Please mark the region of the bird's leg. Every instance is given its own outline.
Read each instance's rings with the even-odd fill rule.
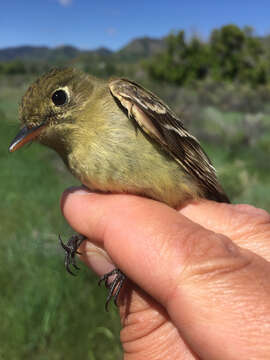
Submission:
[[[62,241],[61,237],[59,234],[59,239],[61,247],[64,249],[65,253],[65,267],[68,272],[72,275],[76,275],[71,271],[70,266],[72,265],[75,269],[79,270],[79,268],[76,263],[76,257],[75,259],[76,254],[81,254],[77,251],[83,241],[86,240],[86,236],[79,234],[75,234],[70,237],[66,244]]]
[[[108,290],[108,295],[106,299],[105,306],[105,310],[106,308],[107,312],[109,303],[112,299],[117,307],[117,301],[122,287],[126,278],[126,276],[117,268],[102,276],[99,281],[99,286],[103,281]],[[59,236],[60,246],[64,249],[65,253],[65,268],[71,275],[75,275],[70,268],[71,264],[77,271],[79,268],[76,263],[76,257],[75,259],[76,254],[79,254],[78,249],[83,241],[87,239],[84,235],[79,234],[75,234],[69,238],[66,244],[62,241],[60,234]]]
[[[99,281],[99,285],[104,281],[105,286],[108,288],[108,295],[106,299],[105,306],[106,311],[108,311],[108,306],[110,301],[113,299],[116,306],[117,306],[117,301],[122,287],[126,278],[124,274],[120,269],[116,268],[110,272],[105,274],[101,277]],[[111,282],[110,279],[111,277],[113,277]]]

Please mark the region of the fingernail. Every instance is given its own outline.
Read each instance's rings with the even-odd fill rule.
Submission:
[[[80,251],[82,255],[80,256],[81,260],[85,262],[85,264],[91,268],[94,272],[100,276],[104,274],[109,272],[115,268],[115,266],[110,258],[106,252],[102,249],[88,240],[88,241],[83,242],[82,246],[81,246],[79,251]]]
[[[62,212],[66,201],[69,196],[76,195],[88,195],[92,193],[83,185],[79,187],[75,187],[75,186],[67,188],[63,193],[60,200],[60,206],[62,210]]]
[[[82,185],[78,187],[74,186],[67,188],[64,192],[64,194],[68,195],[71,194],[76,193],[76,195],[79,194],[85,195],[86,194],[91,194],[91,192],[86,186]]]

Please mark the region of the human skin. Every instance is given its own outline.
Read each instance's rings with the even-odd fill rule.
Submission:
[[[233,359],[270,359],[270,216],[266,211],[247,205],[235,205],[218,203],[206,200],[188,203],[177,211],[159,202],[131,195],[97,194],[81,188],[71,188],[64,193],[61,203],[63,213],[74,230],[85,235],[91,241],[85,241],[80,248],[82,254],[81,259],[95,270],[98,275],[103,275],[117,265],[127,276],[131,280],[122,293],[119,303],[119,310],[122,324],[121,337],[125,360],[188,359],[226,360]]]

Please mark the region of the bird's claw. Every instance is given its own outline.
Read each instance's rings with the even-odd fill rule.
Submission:
[[[59,241],[62,248],[64,249],[65,253],[65,262],[64,260],[66,270],[72,275],[75,276],[75,274],[71,271],[70,266],[72,265],[76,270],[80,270],[76,263],[76,257],[75,259],[76,254],[81,254],[81,253],[77,251],[81,244],[86,238],[85,236],[80,234],[77,234],[70,237],[66,244],[63,242],[61,237],[59,234]]]
[[[102,281],[108,289],[108,295],[106,299],[105,306],[106,311],[108,311],[108,307],[109,303],[113,297],[114,304],[117,306],[117,302],[121,289],[126,278],[126,277],[120,270],[116,268],[110,272],[103,275],[100,279],[98,284],[101,285]],[[111,276],[115,277],[110,281]]]

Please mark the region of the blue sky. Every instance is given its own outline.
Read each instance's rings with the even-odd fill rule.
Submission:
[[[270,34],[270,1],[226,0],[183,1],[179,0],[137,0],[133,1],[123,0],[27,0],[0,0],[0,48],[27,44],[32,45],[38,45],[59,46],[65,44],[70,44],[85,49],[91,49],[104,46],[114,50],[121,48],[133,38],[142,36],[161,37],[173,30],[185,29],[189,34],[195,33],[206,39],[212,29],[230,23],[234,23],[240,26],[248,25],[253,26],[258,35]]]

